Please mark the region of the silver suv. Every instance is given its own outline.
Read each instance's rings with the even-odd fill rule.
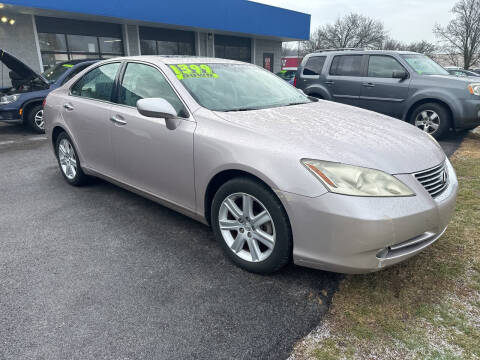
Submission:
[[[296,86],[310,96],[364,108],[407,121],[436,138],[440,138],[451,128],[458,130],[474,128],[480,124],[480,79],[471,77],[458,78],[450,76],[447,70],[425,55],[412,52],[355,50],[329,51],[310,54],[303,59],[296,76]]]

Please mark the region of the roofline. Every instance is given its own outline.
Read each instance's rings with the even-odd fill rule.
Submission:
[[[245,0],[205,0],[201,2],[190,0],[188,11],[179,13],[174,6],[168,6],[171,1],[145,0],[140,0],[145,6],[139,7],[137,2],[125,1],[114,7],[107,7],[97,0],[84,0],[80,2],[67,2],[59,0],[44,1],[40,0],[9,0],[5,6],[5,10],[43,16],[72,18],[86,20],[111,22],[123,24],[133,23],[142,26],[151,26],[177,28],[192,31],[196,31],[231,34],[239,36],[266,38],[281,41],[293,41],[308,40],[310,36],[311,15],[305,13]],[[294,24],[296,26],[285,26],[285,23]]]

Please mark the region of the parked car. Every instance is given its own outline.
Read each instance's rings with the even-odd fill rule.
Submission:
[[[445,67],[445,68],[449,73],[451,75],[459,77],[480,77],[480,74],[477,74],[476,72],[463,69],[455,67],[456,68],[450,67]]]
[[[354,51],[332,51],[311,54],[305,57],[296,75],[297,79],[296,86],[311,96],[364,108],[407,121],[436,138],[440,138],[451,128],[457,130],[474,128],[480,124],[480,82],[472,78],[453,77],[442,67],[427,56],[413,52],[352,50]]]
[[[280,77],[284,80],[293,85],[295,76],[296,74],[296,70],[283,70],[275,74]]]
[[[189,57],[157,57],[142,56],[102,61],[49,94],[45,104],[46,130],[64,179],[71,185],[83,185],[88,175],[100,177],[179,211],[212,227],[215,236],[227,255],[238,265],[252,272],[268,273],[278,270],[292,259],[298,265],[341,272],[357,273],[375,271],[409,258],[432,244],[443,234],[454,210],[458,184],[454,170],[437,142],[429,135],[408,124],[380,114],[336,103],[309,98],[270,72],[254,65],[230,60]]]
[[[37,133],[44,133],[44,126],[42,102],[50,92],[60,86],[87,67],[98,61],[93,59],[85,60],[75,60],[60,63],[41,74],[38,74],[27,65],[12,55],[0,49],[0,61],[10,70],[9,75],[12,86],[0,89],[0,121],[22,120],[25,124],[29,126]]]

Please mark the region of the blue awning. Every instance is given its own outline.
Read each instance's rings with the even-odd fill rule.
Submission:
[[[169,0],[83,0],[79,1],[53,0],[7,0],[8,4],[53,11],[84,14],[96,16],[102,16],[144,22],[156,23],[239,33],[280,38],[286,40],[305,40],[309,38],[311,15],[244,0],[186,0],[179,1]]]

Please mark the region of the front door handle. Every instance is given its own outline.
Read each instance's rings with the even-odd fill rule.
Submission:
[[[62,106],[67,110],[70,111],[74,110],[74,108],[71,104],[67,103]]]
[[[362,86],[367,87],[374,87],[376,86],[372,83],[363,83]]]
[[[110,118],[111,121],[118,125],[126,125],[127,123],[122,117],[118,115],[115,115]]]

